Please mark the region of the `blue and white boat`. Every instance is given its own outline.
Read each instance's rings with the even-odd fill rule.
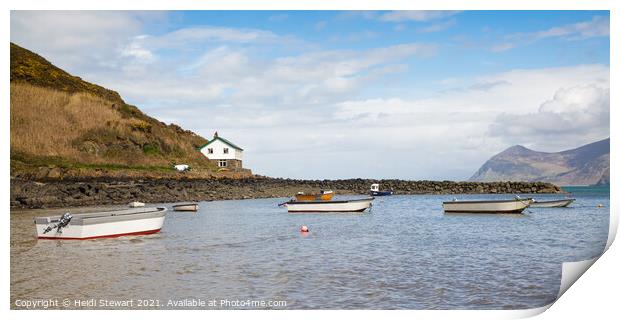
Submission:
[[[376,184],[372,184],[370,188],[370,195],[375,196],[388,196],[393,195],[393,191],[392,190],[382,191],[379,190],[379,184],[374,183]]]

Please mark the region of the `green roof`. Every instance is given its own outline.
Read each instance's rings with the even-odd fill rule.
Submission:
[[[219,140],[223,142],[231,147],[240,151],[243,151],[243,149],[237,146],[231,142],[221,137],[218,136],[213,139],[205,144],[197,148],[197,150],[200,150],[207,146],[213,142],[217,140]]]

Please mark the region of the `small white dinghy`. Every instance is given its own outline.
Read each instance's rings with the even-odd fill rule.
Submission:
[[[132,208],[143,207],[145,206],[145,203],[136,201],[132,202],[131,201],[128,205],[128,207]]]
[[[546,200],[536,200],[534,199],[530,205],[530,207],[545,208],[549,208],[566,207],[576,200],[577,199],[571,198],[566,198],[568,199]]]
[[[157,208],[152,207],[150,208],[136,208],[112,211],[77,214],[66,213],[61,216],[37,217],[34,220],[38,239],[82,240],[100,238],[110,238],[124,236],[153,234],[160,231],[163,225],[166,214],[166,208],[161,207]]]
[[[507,213],[520,213],[529,206],[532,201],[531,199],[525,199],[515,198],[517,199],[501,200],[484,200],[462,201],[455,200],[451,201],[443,202],[444,213],[482,213],[493,214],[500,213],[498,214]]]
[[[173,205],[173,210],[176,211],[185,211],[194,212],[198,211],[198,204],[194,203],[188,203],[190,204],[185,204]]]
[[[349,200],[319,201],[297,201],[293,200],[286,202],[280,205],[286,206],[289,213],[316,212],[362,212],[372,206],[372,201],[374,197],[369,198]]]

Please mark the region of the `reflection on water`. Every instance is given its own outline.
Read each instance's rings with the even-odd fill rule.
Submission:
[[[609,192],[581,193],[574,191],[578,200],[572,207],[556,209],[533,208],[523,215],[491,215],[443,214],[441,204],[455,196],[397,196],[376,198],[371,214],[287,214],[284,208],[277,207],[284,199],[203,202],[198,213],[169,212],[162,233],[147,236],[81,241],[35,241],[32,218],[63,211],[59,209],[11,212],[11,308],[17,299],[156,299],[165,304],[171,299],[285,300],[289,309],[321,308],[340,309],[475,309],[530,308],[544,305],[554,300],[560,285],[561,262],[588,259],[601,253],[606,242],[609,217]],[[307,235],[299,232],[300,225],[309,225],[310,231]],[[482,197],[463,195],[460,199]],[[595,208],[601,202],[605,208]]]

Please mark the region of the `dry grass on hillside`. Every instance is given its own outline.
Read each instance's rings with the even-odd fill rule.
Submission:
[[[90,129],[95,128],[108,121],[119,120],[118,112],[110,108],[110,104],[101,99],[82,93],[72,95],[62,92],[21,84],[11,84],[10,124],[11,128],[11,151],[46,156],[65,156],[80,157],[77,151],[73,146],[71,142]]]
[[[141,118],[129,116],[121,110],[123,106],[86,93],[71,94],[21,83],[11,83],[10,102],[10,122],[11,158],[30,156],[49,158],[55,157],[81,163],[100,164],[151,165],[169,166],[171,162],[188,163],[198,167],[209,167],[208,161],[194,148],[197,140],[205,140],[197,136],[177,131],[171,126],[167,126],[147,117]]]

